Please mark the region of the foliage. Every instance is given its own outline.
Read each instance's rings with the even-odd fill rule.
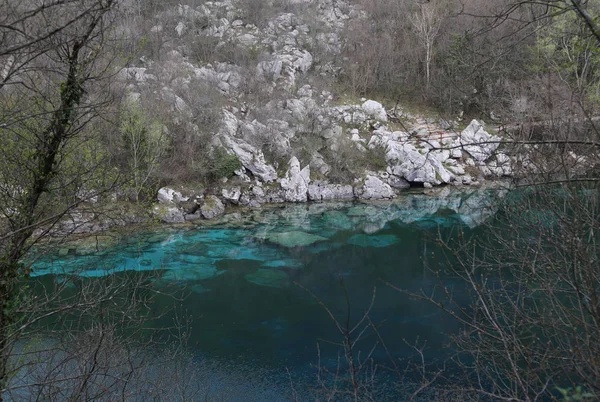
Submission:
[[[532,65],[532,69],[541,73],[554,73],[570,84],[574,91],[600,106],[600,51],[597,46],[596,39],[590,36],[586,24],[574,13],[563,13],[554,17],[552,21],[541,28],[536,38],[536,46],[532,49],[537,57],[537,63]]]
[[[140,194],[146,186],[152,183],[155,172],[159,165],[160,159],[165,153],[167,146],[167,141],[162,124],[155,120],[150,119],[143,110],[138,102],[130,100],[124,104],[121,116],[120,130],[128,163],[129,171],[131,175],[131,187],[137,200]]]
[[[584,392],[581,386],[577,386],[574,388],[562,388],[558,387],[556,388],[562,396],[564,401],[567,402],[583,401],[592,399],[596,396],[588,392]]]
[[[215,179],[228,178],[232,177],[236,171],[242,168],[242,164],[236,155],[228,153],[224,148],[215,148],[211,156],[209,171],[211,177]]]

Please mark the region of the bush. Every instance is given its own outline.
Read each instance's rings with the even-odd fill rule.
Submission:
[[[209,174],[211,179],[215,180],[232,177],[236,171],[242,168],[242,164],[236,155],[229,154],[222,148],[216,148],[211,155],[209,170]]]

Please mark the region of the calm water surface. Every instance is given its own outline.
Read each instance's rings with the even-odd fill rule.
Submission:
[[[314,384],[317,360],[317,343],[321,348],[321,365],[332,369],[336,367],[339,349],[325,341],[341,342],[340,335],[326,311],[302,286],[323,302],[336,317],[344,318],[348,312],[344,289],[349,293],[351,319],[355,323],[368,307],[376,289],[375,302],[369,316],[374,323],[382,323],[380,334],[385,341],[390,355],[397,360],[414,358],[414,351],[406,343],[427,341],[427,357],[433,362],[442,360],[451,352],[445,345],[448,334],[456,330],[456,324],[430,304],[413,300],[385,285],[387,281],[407,290],[431,292],[438,282],[427,269],[440,267],[445,260],[433,241],[438,235],[449,236],[459,226],[471,234],[477,234],[479,225],[493,213],[486,205],[494,194],[474,193],[449,193],[442,197],[408,195],[393,203],[371,204],[331,203],[267,208],[229,214],[212,226],[162,229],[128,236],[115,245],[99,253],[63,248],[41,258],[34,266],[34,274],[46,280],[60,281],[67,273],[93,279],[125,270],[161,270],[155,286],[173,285],[188,290],[182,309],[195,317],[191,325],[190,347],[194,356],[192,369],[197,379],[206,383],[214,395],[221,395],[232,401],[285,401],[291,390],[287,370],[299,389],[310,389]],[[366,354],[378,340],[371,332],[356,348]],[[373,356],[376,362],[389,365],[389,358],[382,348],[377,348]],[[401,396],[389,392],[382,400],[401,400]],[[172,317],[165,317],[157,325],[170,325]],[[446,283],[460,291],[459,284],[447,278]],[[156,301],[165,305],[174,301],[165,297]]]

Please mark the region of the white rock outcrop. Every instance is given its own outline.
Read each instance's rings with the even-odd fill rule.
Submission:
[[[240,187],[232,187],[230,188],[224,188],[221,193],[224,199],[234,204],[238,204],[241,196],[241,191]]]
[[[394,198],[395,194],[392,188],[388,184],[383,182],[382,180],[375,176],[367,175],[364,181],[364,183],[355,189],[355,193],[360,199],[367,200],[377,200],[390,199]]]
[[[448,171],[440,161],[448,155],[432,152],[425,150],[421,152],[411,143],[405,141],[402,133],[398,132],[393,133],[378,131],[374,135],[369,142],[369,147],[384,146],[386,150],[386,160],[390,168],[390,174],[397,177],[402,178],[410,182],[428,183],[438,185],[444,183],[450,183],[455,176]]]
[[[285,201],[292,202],[306,202],[308,198],[308,191],[310,180],[310,166],[308,165],[302,169],[300,169],[300,162],[294,155],[289,162],[289,168],[286,173],[285,177],[280,180],[280,184],[283,191],[283,197]]]
[[[482,123],[476,120],[472,120],[468,127],[463,130],[460,135],[457,143],[476,160],[481,162],[485,161],[493,155],[499,145],[500,137],[490,134],[484,130]]]
[[[243,166],[255,176],[266,183],[274,181],[277,179],[277,173],[273,167],[267,163],[262,152],[241,139],[224,136],[221,140],[224,147],[237,156]]]
[[[183,197],[181,192],[175,190],[169,187],[163,187],[158,190],[157,198],[159,203],[164,204],[176,204],[183,201],[187,201],[188,199],[187,197]]]

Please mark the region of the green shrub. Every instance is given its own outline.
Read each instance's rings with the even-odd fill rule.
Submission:
[[[242,168],[242,164],[236,155],[229,154],[222,148],[216,148],[212,153],[210,162],[209,171],[210,178],[215,180],[232,177],[235,173],[235,171]]]

